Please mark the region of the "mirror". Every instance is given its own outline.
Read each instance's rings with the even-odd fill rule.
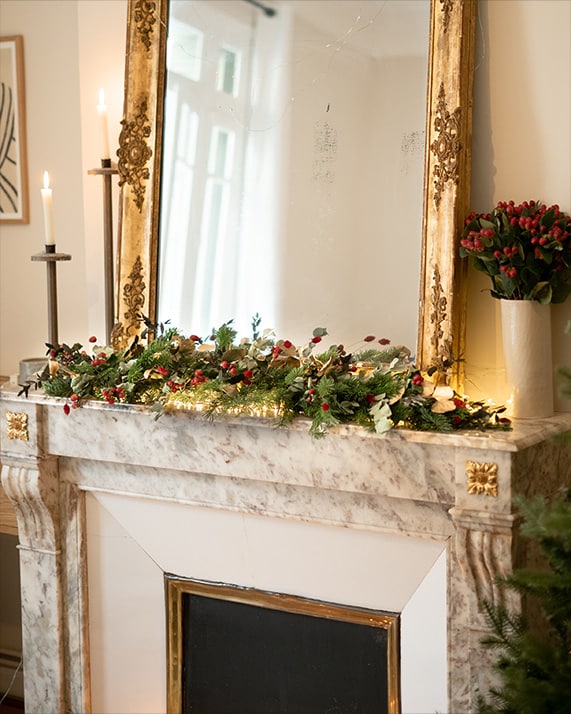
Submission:
[[[171,0],[169,8],[160,209],[157,320],[169,320],[188,334],[208,335],[211,329],[232,318],[239,335],[250,335],[251,316],[259,312],[265,324],[297,344],[304,344],[316,326],[327,327],[331,342],[353,344],[371,332],[415,349],[422,220],[423,157],[428,55],[429,7],[428,0],[334,0],[294,0],[257,6],[245,0]]]
[[[126,342],[141,329],[140,314],[167,319],[188,332],[210,327],[240,314],[239,334],[249,334],[249,317],[259,311],[265,326],[277,327],[281,336],[304,342],[314,326],[327,326],[333,341],[358,340],[373,330],[414,348],[415,336],[419,365],[443,365],[462,348],[462,295],[455,240],[469,201],[472,71],[475,3],[468,0],[335,0],[325,12],[326,2],[267,0],[275,15],[267,15],[256,1],[157,0],[152,3],[130,0],[125,109],[118,157],[123,200],[117,322],[113,341]],[[234,211],[232,238],[218,230],[224,218],[190,219],[190,177],[200,148],[195,126],[205,118],[195,116],[187,93],[196,94],[201,59],[216,81],[229,83],[218,95],[221,116],[212,120],[210,136],[217,134],[218,154],[210,153],[213,182],[203,181],[201,206],[232,205],[222,186],[230,172],[237,172],[241,185]],[[200,43],[209,44],[221,25],[219,14],[230,15],[231,29],[212,54],[197,52]],[[247,81],[243,106],[232,81],[238,63]],[[211,270],[216,262],[226,264],[221,291]],[[398,76],[397,65],[417,65],[415,78]],[[264,80],[274,100],[270,108],[261,106]],[[227,161],[232,150],[243,157],[229,173]],[[238,268],[245,279],[237,284],[230,268]],[[401,32],[387,22],[392,14],[400,21]],[[335,5],[341,12],[340,25],[333,25]],[[186,122],[182,142],[175,123]],[[338,90],[331,81],[340,75],[344,80]],[[223,295],[232,295],[228,304],[218,302]],[[405,109],[396,109],[399,98],[405,99]],[[186,75],[191,88],[185,90],[182,80]],[[366,85],[371,74],[377,85]]]

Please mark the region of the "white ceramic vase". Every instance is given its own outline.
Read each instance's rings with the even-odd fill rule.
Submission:
[[[502,332],[506,378],[510,393],[511,415],[515,418],[538,418],[551,416],[553,412],[553,374],[551,336],[551,305],[529,300],[501,300],[501,310]]]

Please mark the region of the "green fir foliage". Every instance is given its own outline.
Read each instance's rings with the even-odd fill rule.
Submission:
[[[379,339],[381,349],[370,348],[373,336],[366,336],[360,349],[350,354],[340,345],[324,345],[327,329],[316,327],[305,345],[297,347],[288,340],[276,339],[273,331],[260,329],[260,319],[257,314],[252,321],[252,337],[236,341],[236,333],[230,321],[213,330],[206,340],[194,335],[187,337],[174,328],[144,322],[156,339],[145,346],[136,338],[127,349],[119,350],[99,346],[93,337],[91,354],[79,344],[49,346],[49,369],[39,379],[47,395],[66,398],[65,411],[80,407],[84,400],[97,399],[111,403],[147,404],[156,418],[166,409],[182,407],[204,411],[207,415],[244,414],[275,417],[281,424],[301,415],[310,420],[310,433],[317,437],[325,435],[329,428],[341,423],[353,423],[381,433],[393,427],[446,431],[457,429],[510,429],[510,421],[500,416],[504,408],[485,408],[458,398],[451,400],[452,390],[443,404],[429,375],[422,375],[410,360],[410,351],[403,347],[387,347],[388,339]]]
[[[567,714],[571,704],[571,491],[549,504],[539,497],[529,502],[519,499],[518,504],[525,520],[520,531],[539,545],[546,562],[546,570],[518,570],[512,575],[498,580],[503,586],[525,596],[539,611],[530,621],[501,607],[494,607],[488,602],[483,603],[492,634],[482,642],[499,653],[495,667],[501,678],[501,686],[491,689],[487,697],[479,700],[479,714]]]

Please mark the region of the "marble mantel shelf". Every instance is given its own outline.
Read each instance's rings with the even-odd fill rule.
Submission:
[[[223,417],[210,420],[203,414],[181,410],[168,412],[155,421],[148,408],[90,402],[66,416],[60,400],[37,392],[18,398],[17,388],[8,386],[0,394],[0,439],[3,486],[16,511],[19,531],[24,634],[25,693],[29,712],[91,712],[90,686],[85,496],[89,491],[257,515],[295,522],[315,523],[441,542],[446,551],[447,572],[448,710],[457,714],[472,712],[475,694],[490,683],[489,655],[479,645],[484,626],[479,604],[483,596],[498,602],[503,596],[493,582],[494,573],[510,571],[527,557],[516,536],[513,495],[552,494],[563,485],[571,485],[571,446],[551,437],[571,429],[571,413],[558,414],[548,419],[515,422],[513,432],[458,433],[448,434],[394,430],[382,437],[355,426],[338,426],[322,439],[310,437],[305,419],[279,429],[271,418]]]

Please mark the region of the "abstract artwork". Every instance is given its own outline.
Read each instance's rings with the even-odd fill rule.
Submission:
[[[25,121],[25,98],[23,40],[22,36],[0,37],[0,223],[29,223],[28,186]]]

